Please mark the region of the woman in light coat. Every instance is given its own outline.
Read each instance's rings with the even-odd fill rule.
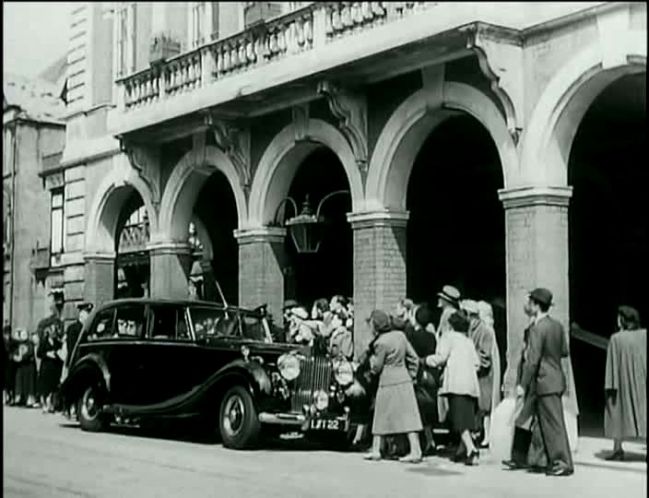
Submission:
[[[444,366],[442,385],[439,391],[440,395],[448,399],[450,420],[453,430],[461,436],[461,443],[457,460],[466,455],[465,464],[470,465],[476,465],[479,455],[471,437],[471,431],[475,429],[475,419],[480,391],[477,373],[480,366],[480,359],[473,342],[467,335],[469,326],[469,321],[465,312],[459,311],[449,317],[449,325],[453,328],[441,336],[436,354],[428,356],[425,361],[428,366],[434,367]]]
[[[378,335],[370,359],[370,366],[372,373],[379,376],[379,384],[376,396],[372,431],[373,435],[373,444],[371,452],[364,457],[369,460],[381,460],[380,450],[383,436],[407,433],[410,446],[409,454],[399,459],[401,462],[418,463],[423,459],[418,434],[423,429],[413,385],[413,380],[418,373],[419,359],[403,332],[392,329],[390,317],[384,311],[374,310],[368,321],[374,335]]]

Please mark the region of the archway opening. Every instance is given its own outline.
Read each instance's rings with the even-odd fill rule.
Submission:
[[[114,298],[145,297],[150,294],[150,256],[146,246],[149,241],[150,233],[149,218],[141,196],[133,187],[122,187],[128,190],[127,196],[117,218],[117,237],[115,237],[116,253]]]
[[[435,310],[437,303],[436,293],[446,284],[456,286],[465,298],[488,301],[494,309],[495,325],[501,357],[505,359],[506,341],[506,317],[505,313],[506,269],[504,213],[497,191],[503,187],[503,176],[498,151],[488,131],[473,117],[463,114],[449,117],[433,130],[423,144],[414,162],[407,190],[406,206],[410,214],[407,230],[407,295],[416,302],[428,302]]]
[[[217,170],[206,179],[196,199],[193,210],[193,217],[188,228],[188,236],[192,254],[192,273],[196,276],[199,270],[202,278],[199,294],[199,298],[219,302],[224,301],[231,305],[238,305],[238,247],[234,234],[238,221],[237,209],[234,194],[226,176]]]
[[[649,312],[649,302],[646,286],[649,269],[648,221],[649,203],[646,188],[649,183],[646,143],[646,73],[624,76],[607,86],[594,100],[580,123],[571,148],[568,166],[568,179],[573,191],[569,212],[570,270],[570,299],[571,323],[584,330],[607,339],[616,329],[616,308],[621,304],[633,305],[640,313],[642,322],[646,325]],[[604,380],[606,351],[586,342],[573,340],[571,352],[580,411],[581,427],[601,432],[604,407]]]
[[[343,166],[334,152],[325,147],[319,147],[304,159],[298,169],[291,184],[288,194],[296,203],[300,212],[307,195],[314,214],[321,204],[320,213],[326,220],[321,233],[321,243],[316,253],[299,253],[290,235],[286,237],[285,246],[287,258],[287,265],[285,271],[285,298],[296,299],[299,303],[309,306],[314,300],[324,297],[328,298],[338,294],[351,298],[353,290],[353,244],[352,229],[346,218],[346,213],[351,211],[352,201],[349,193],[326,196],[339,191],[350,191],[349,183]],[[293,216],[292,209],[287,206],[285,212],[285,219]]]

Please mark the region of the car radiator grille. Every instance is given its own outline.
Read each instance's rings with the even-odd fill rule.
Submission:
[[[301,360],[301,365],[300,374],[296,380],[295,391],[292,400],[292,410],[296,412],[301,412],[304,405],[311,405],[313,401],[313,395],[317,390],[322,390],[328,393],[330,387],[332,371],[331,363],[327,357],[309,357]]]

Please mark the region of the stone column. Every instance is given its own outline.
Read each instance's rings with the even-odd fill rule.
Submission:
[[[190,270],[191,261],[190,248],[187,243],[168,242],[170,243],[158,243],[147,247],[150,251],[150,293],[152,298],[184,299],[188,297],[188,278]]]
[[[504,389],[507,394],[515,386],[516,372],[521,352],[524,331],[529,322],[523,310],[529,292],[536,287],[546,287],[554,294],[554,305],[551,309],[552,316],[559,320],[569,334],[568,211],[568,206],[572,191],[572,187],[525,187],[499,191],[499,196],[504,205],[506,222],[507,282],[507,368],[504,379]],[[574,384],[569,378],[569,385]]]
[[[354,353],[356,358],[363,352],[370,340],[370,333],[365,321],[373,309],[380,309],[391,313],[399,299],[406,297],[406,228],[408,217],[408,212],[378,211],[376,212],[348,213],[348,219],[353,229],[354,244],[353,255],[354,260],[353,293],[355,314],[354,325]]]
[[[285,240],[286,229],[274,227],[262,227],[253,229],[235,230],[234,234],[238,241],[239,247],[239,302],[242,307],[254,308],[263,304],[267,304],[275,322],[280,327],[282,323],[282,310],[284,299],[284,279],[283,270],[286,265]]]
[[[84,257],[85,264],[84,273],[84,285],[83,294],[84,300],[92,303],[97,306],[114,298],[115,258],[115,253],[107,253],[105,254],[86,254]]]

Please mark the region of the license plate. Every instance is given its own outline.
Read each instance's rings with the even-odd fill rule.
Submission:
[[[309,425],[309,429],[314,430],[335,431],[340,430],[340,421],[336,419],[311,419]]]

